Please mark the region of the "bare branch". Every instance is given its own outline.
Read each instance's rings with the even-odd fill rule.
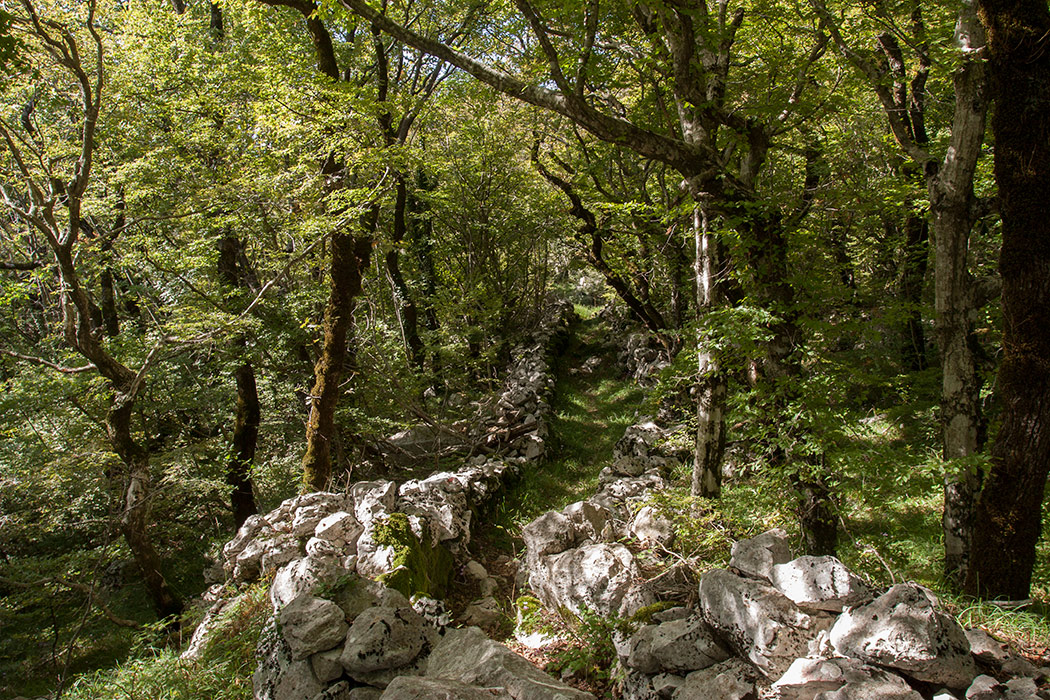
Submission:
[[[66,374],[74,374],[92,370],[96,368],[94,364],[89,364],[79,367],[66,367],[39,357],[31,356],[0,348],[0,354],[47,367]]]

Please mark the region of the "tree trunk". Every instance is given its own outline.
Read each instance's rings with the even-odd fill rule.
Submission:
[[[901,350],[902,362],[906,370],[913,372],[925,370],[928,366],[925,335],[922,323],[922,295],[927,267],[929,247],[929,225],[924,215],[908,214],[904,227],[906,237],[903,257],[899,291],[901,299],[906,307],[906,317]]]
[[[942,521],[945,545],[945,574],[951,580],[961,582],[965,576],[973,522],[973,503],[979,483],[977,471],[968,459],[977,453],[980,416],[979,403],[980,384],[972,346],[973,278],[969,271],[967,250],[973,220],[973,177],[984,136],[986,109],[984,64],[971,53],[965,55],[955,77],[955,109],[949,154],[939,166],[932,162],[927,165],[932,234],[935,242],[935,294],[936,328],[942,372],[941,416],[944,460],[948,462],[944,479],[944,505]],[[959,26],[973,50],[983,46],[983,34],[972,9],[965,5],[959,15]]]
[[[323,490],[328,487],[331,477],[331,450],[335,427],[335,412],[338,402],[343,365],[347,355],[347,335],[352,322],[355,299],[361,292],[363,275],[369,264],[372,245],[372,238],[366,235],[356,236],[340,231],[331,238],[332,257],[330,267],[330,293],[324,314],[324,334],[321,352],[315,367],[315,381],[309,398],[310,406],[306,437],[307,443],[303,461],[303,488],[309,490]]]
[[[1050,36],[1050,11],[1045,0],[979,0],[979,11],[988,31],[989,72],[996,109],[991,123],[995,144],[995,175],[999,190],[1003,241],[999,267],[1003,282],[1002,295],[1004,324],[1003,355],[997,386],[1004,407],[1002,424],[991,451],[991,470],[977,504],[971,563],[965,585],[969,593],[991,598],[1027,599],[1041,526],[1042,501],[1050,463],[1050,236],[1050,53],[1047,43]]]
[[[407,233],[417,261],[422,289],[421,303],[423,307],[425,324],[432,337],[439,329],[439,322],[434,303],[437,291],[436,274],[433,258],[433,223],[427,203],[418,197],[410,194],[406,206],[409,215]],[[428,177],[424,169],[418,168],[416,176],[416,189],[422,192],[431,192],[437,189],[436,178]],[[435,383],[440,383],[441,363],[439,344],[436,340],[432,340],[431,368]]]
[[[251,478],[251,468],[255,457],[261,411],[257,391],[254,368],[250,361],[246,360],[234,372],[237,390],[236,409],[232,440],[232,453],[227,464],[226,483],[232,487],[230,499],[235,531],[251,515],[257,513],[253,484]],[[225,284],[234,289],[249,286],[251,277],[242,243],[237,236],[227,232],[219,242],[218,275]],[[246,348],[246,338],[239,334],[230,344],[233,350],[243,353]]]
[[[258,512],[251,475],[251,469],[255,456],[261,412],[258,396],[254,368],[250,361],[246,361],[235,372],[237,388],[237,406],[232,441],[233,452],[227,466],[227,483],[232,487],[231,496],[231,506],[234,518],[234,530],[238,529],[248,517]]]
[[[183,609],[182,601],[171,588],[161,572],[161,559],[153,544],[150,532],[150,516],[151,496],[148,452],[131,437],[130,425],[134,400],[132,387],[115,387],[115,394],[106,419],[107,432],[112,446],[127,468],[124,506],[120,521],[120,529],[142,574],[144,583],[158,618],[164,619],[179,615]]]
[[[725,444],[725,409],[727,390],[727,379],[719,364],[717,356],[711,348],[701,345],[698,349],[698,383],[696,389],[697,427],[691,488],[691,496],[696,497],[718,498],[721,491],[721,475]],[[721,302],[717,240],[710,230],[705,195],[698,192],[693,194],[695,201],[693,226],[696,248],[695,264],[697,295],[697,317],[702,324],[704,315],[714,310]],[[704,343],[700,337],[697,343]]]
[[[407,199],[407,186],[403,176],[399,175],[397,179],[393,229],[391,240],[393,244],[385,257],[385,265],[393,293],[394,307],[402,333],[403,340],[409,363],[419,371],[423,371],[425,355],[423,343],[418,332],[418,310],[400,268],[399,260],[401,244],[404,240],[407,229],[406,217]]]
[[[100,273],[100,277],[102,324],[103,331],[107,337],[116,337],[119,333],[119,319],[117,311],[113,277],[110,267],[105,266]]]
[[[790,480],[798,495],[798,517],[803,526],[802,531],[806,554],[813,556],[836,556],[838,536],[837,520],[834,510],[831,492],[825,480],[820,475],[804,476],[798,472],[793,472],[790,476]]]

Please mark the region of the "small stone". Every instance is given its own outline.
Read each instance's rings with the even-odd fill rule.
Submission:
[[[491,597],[487,597],[468,605],[463,614],[462,619],[463,624],[488,629],[496,627],[502,618],[502,613],[499,608],[497,601]]]
[[[574,541],[573,527],[570,520],[564,514],[554,511],[549,511],[526,525],[522,532],[522,537],[527,551],[527,555],[530,561],[535,561],[544,556],[564,552],[572,546]]]
[[[752,673],[743,661],[734,658],[710,667],[690,673],[676,690],[673,695],[674,700],[698,700],[702,699],[719,700],[748,700],[754,697],[755,687]]]
[[[310,657],[310,663],[314,673],[318,680],[322,683],[329,683],[339,678],[343,675],[344,670],[339,660],[343,649],[340,647],[316,653]]]
[[[979,675],[973,681],[967,690],[965,696],[966,700],[1004,700],[1005,696],[1002,691],[1003,687],[998,682],[995,678],[985,675]]]
[[[650,547],[669,544],[675,536],[673,523],[668,519],[660,515],[651,506],[644,506],[637,513],[630,527],[630,534],[643,545]]]

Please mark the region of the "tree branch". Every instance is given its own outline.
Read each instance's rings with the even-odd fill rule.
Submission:
[[[70,374],[80,373],[92,370],[97,367],[93,364],[89,364],[79,367],[66,367],[39,357],[31,356],[0,348],[0,354],[32,363],[48,367],[63,373]]]

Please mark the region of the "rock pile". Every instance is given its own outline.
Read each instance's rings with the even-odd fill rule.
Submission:
[[[370,698],[379,696],[405,698],[469,697],[467,686],[486,697],[571,698],[591,697],[557,683],[505,648],[498,649],[455,631],[478,654],[478,667],[492,665],[491,673],[470,676],[430,659],[452,657],[441,631],[447,618],[438,602],[451,575],[455,555],[462,553],[469,540],[473,517],[525,463],[543,458],[553,377],[547,357],[572,318],[572,307],[559,304],[528,343],[516,350],[514,365],[497,403],[491,454],[475,457],[463,468],[397,484],[391,481],[357,482],[348,493],[315,492],[288,499],[270,513],[250,517],[223,550],[223,577],[228,585],[214,585],[204,599],[213,603],[183,656],[198,654],[220,613],[240,586],[273,574],[270,596],[274,612],[258,646],[260,664],[254,679],[255,697],[262,700]],[[475,606],[496,610],[492,580],[485,576],[481,586],[485,598]],[[399,681],[393,691],[387,687],[399,676],[417,676],[421,679]]]
[[[878,595],[834,557],[789,557],[786,532],[775,530],[735,544],[728,569],[711,570],[701,577],[696,607],[676,607],[653,614],[651,621],[617,640],[618,657],[625,678],[623,697],[631,700],[713,698],[728,700],[779,698],[786,700],[952,700],[1050,698],[1038,685],[1046,675],[978,630],[964,631],[951,616],[939,609],[935,595],[918,585],[903,582]]]
[[[639,332],[628,335],[624,348],[620,353],[618,360],[626,369],[628,375],[641,385],[652,385],[655,381],[655,375],[670,364],[666,351],[651,333]]]
[[[569,609],[577,614],[585,609],[604,615],[628,616],[656,600],[654,592],[640,580],[641,572],[630,551],[618,541],[629,535],[647,544],[666,543],[673,537],[672,524],[648,507],[636,508],[652,491],[665,487],[664,474],[680,457],[661,448],[665,432],[649,420],[628,428],[614,448],[612,464],[601,471],[599,491],[589,499],[571,504],[560,512],[550,511],[527,525],[523,530],[529,586],[548,609]]]

